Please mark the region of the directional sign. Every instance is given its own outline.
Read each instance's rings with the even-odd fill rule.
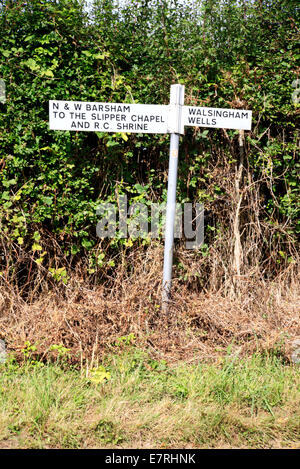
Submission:
[[[182,115],[184,126],[191,126],[215,128],[238,129],[251,130],[252,111],[246,110],[218,108],[183,106]]]
[[[49,121],[51,130],[77,130],[107,132],[150,133],[157,133],[164,134],[173,132],[173,122],[175,115],[171,106],[163,105],[159,105],[116,103],[107,103],[72,101],[51,100],[49,103]],[[183,133],[183,126],[191,126],[215,128],[238,129],[251,130],[252,111],[247,110],[203,107],[182,106],[181,117],[181,131],[178,133]]]
[[[168,133],[168,116],[169,106],[163,105],[132,104],[122,103],[110,103],[51,100],[49,103],[49,122],[51,130],[78,130],[102,132],[153,133]]]

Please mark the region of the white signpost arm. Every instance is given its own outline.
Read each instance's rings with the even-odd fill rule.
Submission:
[[[171,287],[172,272],[173,256],[174,232],[176,205],[176,197],[177,175],[178,163],[179,141],[180,134],[184,134],[184,126],[182,118],[182,109],[184,102],[184,85],[175,84],[177,85],[171,85],[170,96],[170,107],[168,125],[168,131],[170,134],[170,146],[169,165],[168,182],[167,203],[166,214],[165,237],[164,260],[162,295],[162,307],[163,311],[167,311]]]

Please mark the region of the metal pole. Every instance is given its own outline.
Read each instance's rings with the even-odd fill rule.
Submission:
[[[165,238],[163,278],[162,301],[162,310],[167,313],[171,288],[173,256],[174,232],[176,205],[176,196],[177,176],[178,162],[179,140],[180,135],[185,131],[181,119],[181,111],[184,101],[184,85],[172,85],[170,93],[170,109],[169,122],[170,142],[169,167],[168,180],[167,202],[166,215]]]

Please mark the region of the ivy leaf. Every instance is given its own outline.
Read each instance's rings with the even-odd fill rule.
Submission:
[[[52,71],[53,70],[47,69],[49,70],[43,70],[43,71],[41,75],[44,76],[52,78],[54,77],[54,75]]]
[[[40,69],[40,67],[36,62],[34,59],[31,58],[29,59],[28,60],[23,62],[25,65],[29,67],[32,71],[36,71]]]

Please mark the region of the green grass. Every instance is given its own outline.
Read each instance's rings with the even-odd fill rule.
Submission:
[[[226,357],[213,364],[200,363],[196,365],[186,364],[169,365],[165,362],[153,360],[143,351],[128,346],[127,352],[109,356],[92,370],[78,370],[56,364],[43,365],[28,358],[25,364],[19,365],[11,361],[0,366],[0,448],[222,448],[299,448],[299,393],[299,367],[283,364],[279,358],[255,355],[249,358]]]

